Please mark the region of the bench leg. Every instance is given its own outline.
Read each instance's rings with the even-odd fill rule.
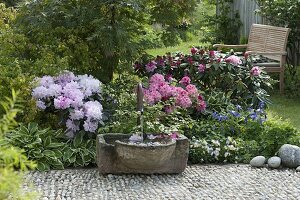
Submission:
[[[284,92],[284,73],[283,69],[280,73],[280,94],[283,94]]]

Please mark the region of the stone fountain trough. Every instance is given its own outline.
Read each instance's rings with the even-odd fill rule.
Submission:
[[[96,160],[97,162],[98,168],[101,174],[121,174],[125,173],[142,174],[151,174],[174,173],[179,173],[183,172],[187,165],[189,146],[188,138],[182,135],[176,140],[171,140],[165,144],[161,144],[156,146],[151,146],[121,142],[128,139],[129,139],[130,135],[126,134],[111,133],[113,134],[101,134],[97,136],[96,146],[97,156]]]

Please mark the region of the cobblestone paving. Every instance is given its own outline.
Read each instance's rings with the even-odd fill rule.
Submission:
[[[290,169],[285,169],[273,170],[266,168],[253,168],[248,165],[192,165],[187,168],[184,173],[177,175],[108,175],[104,176],[99,174],[96,168],[88,169],[83,169],[53,170],[49,172],[40,172],[34,171],[30,172],[26,175],[26,179],[33,182],[36,188],[42,195],[40,199],[45,200],[101,200],[110,199],[114,200],[121,199],[129,200],[160,199],[174,199],[178,200],[201,199],[268,199],[272,200],[277,199],[300,199],[300,172]]]

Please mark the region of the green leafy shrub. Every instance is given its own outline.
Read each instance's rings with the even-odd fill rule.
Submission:
[[[82,166],[86,166],[92,163],[95,163],[95,140],[93,139],[85,138],[83,131],[77,134],[74,139],[68,139],[64,137],[64,134],[61,130],[55,131],[48,128],[46,129],[40,129],[37,124],[31,123],[26,126],[21,125],[19,128],[13,131],[7,135],[7,139],[9,143],[17,147],[23,148],[28,158],[35,161],[38,165],[37,164],[37,169],[43,171],[53,169],[64,169],[64,167],[75,166],[75,167]]]
[[[263,132],[259,135],[259,139],[261,151],[261,154],[267,156],[267,157],[272,156],[277,152],[282,145],[291,142],[291,139],[299,134],[299,132],[293,127],[292,127],[290,123],[276,119],[270,119],[264,124],[264,128]]]
[[[21,106],[17,97],[18,93],[12,91],[12,99],[6,97],[5,101],[1,101],[1,104],[5,113],[0,120],[0,199],[22,199],[26,200],[34,198],[34,195],[35,194],[23,191],[22,187],[23,177],[23,172],[29,169],[33,169],[36,165],[31,161],[29,161],[20,148],[14,147],[7,143],[4,137],[7,133],[7,132],[12,130],[17,124],[15,120],[17,113],[21,111]],[[15,169],[20,169],[19,171],[15,171]]]

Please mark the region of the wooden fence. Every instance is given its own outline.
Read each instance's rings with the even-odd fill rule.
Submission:
[[[240,35],[247,38],[250,31],[251,26],[253,23],[262,24],[264,23],[264,21],[262,17],[257,14],[256,13],[255,11],[259,8],[255,1],[253,0],[234,0],[232,4],[231,5],[232,9],[231,15],[233,15],[236,11],[239,13],[240,17],[240,19],[243,25],[242,26],[240,29]]]

